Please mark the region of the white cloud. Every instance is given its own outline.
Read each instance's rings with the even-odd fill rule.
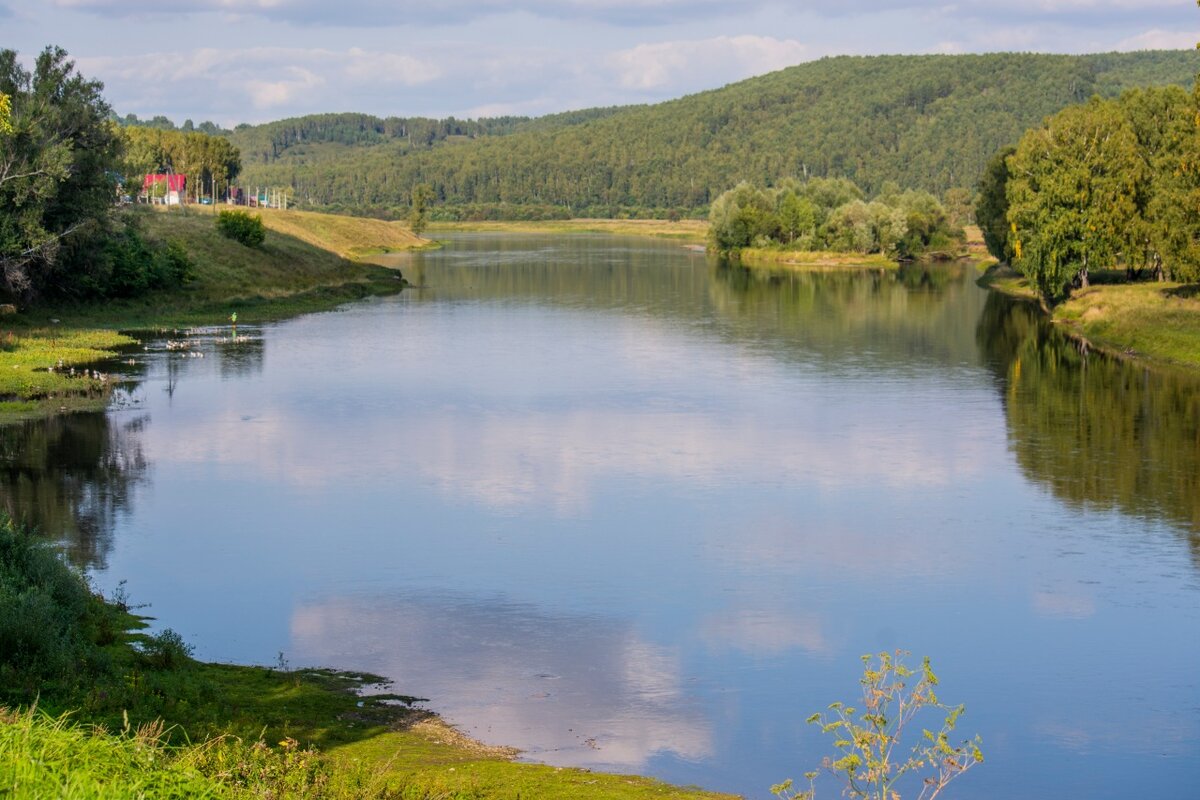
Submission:
[[[111,103],[122,112],[129,110],[145,114],[171,112],[182,104],[215,95],[244,119],[246,106],[259,111],[300,107],[310,111],[339,105],[337,97],[356,88],[373,89],[383,86],[418,86],[436,80],[443,72],[437,63],[410,55],[368,51],[357,47],[344,50],[263,47],[234,50],[203,48],[188,52],[154,52],[130,56],[82,57],[76,60],[82,73],[102,79],[109,88]],[[183,116],[202,118],[211,115],[195,105],[183,111]],[[242,120],[221,118],[226,123]]]
[[[733,13],[732,7],[722,0],[449,0],[428,4],[397,3],[392,0],[344,0],[335,4],[321,0],[158,0],[53,0],[55,6],[113,16],[135,16],[215,13],[253,15],[286,22],[354,27],[384,24],[449,24],[496,15],[527,14],[542,18],[597,21],[618,25],[638,25],[676,23],[681,19],[698,16],[720,16]]]
[[[1200,40],[1200,30],[1183,31],[1159,29],[1155,28],[1117,42],[1115,49],[1123,51],[1165,49],[1185,49],[1195,47]]]
[[[695,84],[698,77],[708,78],[720,75],[727,81],[764,73],[790,66],[812,57],[808,46],[791,38],[783,40],[768,36],[740,35],[689,41],[673,41],[643,44],[612,54],[608,60],[623,87],[640,90],[658,89],[688,83]]]

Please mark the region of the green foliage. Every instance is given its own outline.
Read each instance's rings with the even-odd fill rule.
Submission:
[[[930,800],[940,794],[948,784],[983,760],[979,736],[952,745],[951,736],[965,707],[943,705],[934,691],[939,682],[926,657],[914,685],[912,680],[918,673],[902,664],[902,652],[863,656],[861,709],[835,701],[825,712],[814,713],[805,720],[833,738],[837,756],[824,758],[821,768],[844,783],[844,795],[859,800],[896,800],[902,796]],[[921,739],[909,749],[901,741],[906,728],[910,728],[923,710],[929,708],[946,714],[937,732],[922,728]],[[816,794],[816,780],[821,771],[805,772],[809,789],[796,791],[791,780],[772,786],[772,792],[785,800],[812,800]],[[899,792],[907,784],[913,785],[912,791]]]
[[[70,269],[61,269],[54,280],[52,295],[76,298],[132,298],[141,296],[150,291],[176,289],[188,283],[195,276],[195,267],[184,245],[175,239],[158,245],[145,238],[134,217],[126,217],[99,243],[72,242],[65,247],[63,262],[70,265]]]
[[[80,77],[63,49],[48,47],[37,57],[32,73],[20,67],[15,50],[0,50],[0,93],[11,99],[11,133],[0,138],[0,291],[15,295],[30,296],[51,287],[54,272],[70,268],[59,257],[64,240],[102,239],[116,191],[112,175],[122,148],[119,136],[108,118],[110,110],[100,95],[102,84]]]
[[[1025,135],[1001,168],[995,160],[980,190],[989,199],[980,210],[994,236],[999,236],[998,211],[1007,202],[1008,242],[1015,265],[1049,304],[1062,300],[1074,286],[1088,286],[1090,270],[1124,266],[1131,278],[1148,269],[1160,279],[1200,280],[1200,134],[1196,121],[1197,102],[1177,86],[1132,91],[1115,100],[1094,100],[1064,110]],[[995,189],[1008,170],[1003,202]]]
[[[1010,146],[1000,149],[988,162],[978,187],[978,197],[975,208],[975,218],[982,232],[988,252],[999,261],[1007,261],[1012,255],[1009,242],[1008,204],[1006,190],[1009,175],[1007,159],[1015,152],[1015,147]]]
[[[408,218],[410,228],[415,235],[419,236],[424,231],[427,224],[429,206],[434,198],[433,189],[429,184],[421,183],[413,187],[411,195],[410,210]]]
[[[885,187],[885,192],[869,203],[863,201],[863,192],[849,179],[815,178],[802,182],[791,179],[781,180],[776,188],[762,189],[745,182],[717,197],[710,209],[710,240],[717,251],[733,252],[750,247],[785,247],[803,250],[821,250],[869,254],[880,253],[900,259],[913,258],[930,250],[957,246],[962,233],[951,226],[946,211],[937,199],[925,191],[900,192],[896,187]]]
[[[222,210],[217,214],[216,224],[217,230],[224,236],[240,243],[248,247],[258,247],[264,242],[266,233],[265,226],[260,215],[252,215],[245,211],[229,210]]]
[[[40,693],[71,689],[97,675],[109,673],[110,663],[102,647],[113,639],[115,629],[115,613],[93,594],[80,574],[68,568],[55,551],[15,526],[7,516],[0,515],[0,703],[31,703]]]
[[[241,159],[239,151],[224,137],[195,132],[182,132],[149,127],[126,127],[120,130],[125,149],[120,170],[127,179],[126,192],[134,195],[142,191],[142,177],[149,173],[159,174],[168,172],[187,176],[187,188],[194,194],[200,193],[210,196],[228,187],[241,171]],[[152,197],[164,191],[166,187],[160,182],[150,186],[149,192]]]
[[[13,129],[11,119],[11,100],[6,94],[0,93],[0,136],[6,136],[12,133]]]
[[[1133,86],[1173,83],[1189,86],[1200,67],[1200,55],[1190,52],[1141,52],[1082,56],[1015,54],[827,58],[658,105],[594,110],[528,121],[510,118],[476,121],[386,120],[360,115],[322,115],[236,129],[229,138],[243,153],[245,181],[252,185],[291,185],[299,196],[318,207],[383,210],[407,207],[409,186],[428,181],[439,199],[439,216],[449,219],[457,207],[487,209],[485,218],[526,218],[520,207],[557,208],[567,216],[616,216],[654,209],[661,218],[672,208],[686,216],[701,216],[720,193],[744,181],[763,187],[780,175],[846,176],[874,194],[888,181],[941,195],[953,187],[973,186],[993,153],[1054,112],[1095,95],[1114,96]]]
[[[145,641],[141,643],[138,649],[149,665],[156,669],[163,670],[173,670],[189,665],[195,649],[183,640],[182,636],[173,630],[169,628],[156,635],[147,637]]]

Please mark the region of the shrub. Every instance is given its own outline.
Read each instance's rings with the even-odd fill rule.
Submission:
[[[0,516],[0,702],[28,702],[50,685],[65,685],[92,677],[106,670],[106,657],[95,642],[109,609],[90,590],[81,574],[69,567],[52,548],[19,529],[8,518]]]
[[[185,642],[181,635],[169,627],[157,635],[149,637],[139,648],[142,655],[152,667],[163,670],[174,670],[191,663],[191,657],[194,651],[193,647]]]
[[[249,247],[256,247],[262,244],[265,239],[265,227],[260,215],[252,215],[244,211],[223,210],[218,215],[216,222],[218,231],[225,236]]]

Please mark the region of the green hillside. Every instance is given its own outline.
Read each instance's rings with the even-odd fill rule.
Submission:
[[[842,57],[824,59],[661,104],[575,112],[534,120],[515,118],[477,122],[381,120],[360,115],[325,115],[238,129],[231,136],[243,153],[245,184],[295,187],[297,201],[337,209],[384,212],[406,205],[410,188],[421,181],[433,184],[442,216],[523,216],[532,212],[580,216],[613,216],[625,211],[695,213],[741,179],[767,185],[783,176],[846,176],[873,194],[887,181],[940,193],[952,187],[973,187],[990,155],[1057,110],[1096,94],[1111,96],[1131,87],[1172,83],[1189,85],[1200,68],[1200,55],[1193,51],[1151,51],[1077,56],[1021,54]]]

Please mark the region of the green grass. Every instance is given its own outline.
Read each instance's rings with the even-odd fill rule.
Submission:
[[[1200,285],[1150,282],[1132,284],[1098,285],[1073,293],[1071,298],[1054,309],[1053,319],[1097,347],[1129,357],[1139,357],[1162,363],[1200,368]]]
[[[742,264],[748,267],[810,271],[853,269],[898,269],[898,262],[881,254],[868,254],[793,250],[782,248],[745,248],[740,251],[739,258]]]
[[[133,344],[133,339],[110,330],[82,330],[55,325],[39,328],[7,329],[0,327],[0,424],[61,411],[103,408],[111,388],[107,376],[97,378],[83,372],[86,366],[116,355],[117,348]]]
[[[1074,291],[1069,298],[1051,311],[1051,319],[1071,334],[1086,340],[1092,347],[1125,358],[1139,358],[1158,364],[1200,369],[1200,286],[1165,282],[1126,283],[1122,271],[1100,271],[1093,274],[1095,281],[1088,289]],[[1042,305],[1039,297],[1026,279],[1006,265],[995,265],[978,280],[980,285],[1024,301]]]
[[[16,798],[60,798],[64,800],[150,797],[157,798],[210,798],[232,796],[223,786],[197,771],[186,758],[177,757],[165,749],[152,735],[114,736],[72,724],[66,716],[57,719],[35,712],[13,713],[0,710],[0,795]]]

